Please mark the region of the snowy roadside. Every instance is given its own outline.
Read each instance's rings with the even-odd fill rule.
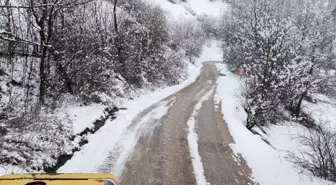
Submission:
[[[317,124],[322,124],[327,127],[331,130],[335,132],[336,130],[336,101],[325,96],[320,94],[314,94],[313,96],[317,101],[316,103],[312,103],[305,101],[303,101],[303,106],[302,110],[309,115],[311,115]]]
[[[179,85],[162,89],[158,89],[154,92],[147,90],[140,90],[136,92],[139,97],[133,100],[120,99],[122,107],[128,110],[121,110],[116,114],[117,120],[107,120],[105,125],[99,131],[94,134],[90,134],[89,131],[96,130],[94,122],[103,118],[108,118],[109,114],[105,110],[109,106],[100,104],[93,104],[86,106],[81,106],[68,101],[67,106],[58,109],[52,114],[62,122],[69,122],[69,127],[73,129],[72,135],[76,137],[69,142],[75,146],[77,151],[79,147],[80,151],[75,153],[73,157],[60,171],[74,171],[73,168],[78,165],[78,171],[82,168],[86,171],[96,171],[95,167],[103,160],[105,154],[109,147],[114,146],[120,137],[130,121],[142,110],[163,98],[179,90],[193,82],[198,75],[203,61],[213,60],[213,56],[219,56],[217,50],[213,50],[212,47],[205,47],[203,54],[195,62],[196,66],[188,64],[188,79]],[[216,0],[212,2],[205,0],[191,0],[187,2],[182,2],[175,4],[165,0],[152,2],[159,5],[179,21],[182,17],[187,19],[191,18],[196,20],[196,17],[204,13],[215,16],[220,14],[222,10],[226,8],[226,3]],[[0,174],[16,172],[22,172],[24,171],[15,167],[0,166]],[[103,1],[98,1],[104,4],[104,12],[108,11],[112,5]],[[59,145],[64,148],[70,148],[65,153],[71,155],[75,148],[66,147]],[[45,152],[41,155],[51,158],[52,155]],[[100,160],[92,159],[92,157],[103,158]],[[84,162],[89,161],[90,164],[79,164]],[[203,7],[207,7],[208,11],[204,12]],[[88,154],[85,152],[95,153],[95,155]],[[44,160],[34,160],[42,163]],[[87,139],[89,144],[85,144]],[[61,140],[58,136],[57,140]],[[80,147],[84,143],[84,146]]]
[[[191,0],[185,3],[181,2],[183,4],[174,4],[170,2],[165,0],[148,2],[158,5],[169,13],[176,19],[183,17],[189,18],[195,16],[189,12],[190,8],[198,15],[205,14],[213,15],[214,16],[218,16],[228,9],[228,5],[218,0],[211,2],[207,0]],[[165,89],[158,89],[153,92],[149,92],[148,90],[140,90],[141,95],[138,99],[140,100],[144,97],[149,96],[158,94],[162,93],[162,98],[177,91],[188,85],[194,81],[198,75],[203,62],[208,61],[220,61],[222,58],[222,52],[219,46],[220,42],[216,40],[211,40],[203,46],[203,50],[200,57],[196,58],[195,64],[196,66],[188,64],[188,76],[187,80],[176,86],[164,88]],[[94,104],[86,106],[68,106],[66,109],[59,111],[59,117],[63,117],[67,116],[73,122],[74,135],[79,133],[87,128],[92,128],[95,120],[105,115],[104,111],[108,106],[103,105],[99,104]],[[118,100],[118,102],[122,102],[123,107],[129,108],[128,103],[137,101],[139,100],[129,101],[125,102],[125,100]],[[153,99],[152,103],[158,101],[163,98]],[[111,8],[109,4],[106,4],[107,8]],[[207,7],[206,12],[204,7]]]
[[[185,87],[193,82],[197,77],[202,66],[197,66],[189,65],[188,70],[188,79],[180,84],[178,85],[156,90],[157,91],[152,92],[140,97],[133,100],[125,101],[123,106],[127,110],[121,110],[116,113],[116,119],[112,121],[108,119],[105,125],[96,133],[87,137],[89,142],[86,146],[85,144],[80,151],[75,153],[72,159],[59,169],[58,172],[94,172],[98,171],[98,167],[101,166],[105,159],[107,158],[110,151],[116,145],[118,140],[126,130],[138,113],[147,108],[153,104]]]
[[[202,62],[212,60],[214,56],[221,58],[219,54],[218,43],[217,41],[211,41],[206,47],[205,45],[201,56],[196,61],[195,65],[190,64],[186,61],[188,64],[187,80],[183,81],[178,85],[169,87],[162,89],[158,89],[153,92],[143,90],[140,96],[134,100],[124,100],[122,106],[126,108],[126,110],[120,110],[116,115],[117,119],[113,120],[107,120],[104,126],[94,134],[89,134],[87,137],[88,143],[81,147],[80,151],[74,153],[74,155],[64,166],[59,169],[59,172],[93,172],[97,171],[97,167],[100,166],[109,153],[109,150],[115,146],[127,127],[138,113],[162,99],[176,92],[194,82],[200,72],[202,66]],[[107,116],[104,110],[108,106],[100,104],[93,104],[86,106],[72,105],[68,106],[64,109],[58,111],[58,118],[66,118],[72,121],[73,129],[73,134],[78,134],[87,129],[92,129],[94,126],[93,122],[103,116]],[[0,166],[0,175],[8,173],[17,173],[24,172],[22,169],[10,166]]]
[[[117,119],[113,120],[107,120],[104,126],[94,134],[90,134],[87,136],[88,144],[84,145],[78,152],[75,152],[73,157],[64,166],[59,169],[59,172],[93,172],[97,171],[97,166],[100,166],[103,161],[107,156],[109,150],[115,145],[117,140],[122,134],[135,116],[141,111],[160,100],[181,89],[192,83],[198,77],[201,67],[201,65],[196,66],[188,63],[188,78],[178,85],[169,87],[162,89],[158,89],[153,92],[142,92],[140,93],[145,94],[134,100],[124,100],[123,105],[128,110],[120,110],[116,115]],[[93,104],[88,106],[70,106],[58,112],[58,117],[66,117],[72,121],[73,125],[73,134],[77,134],[88,128],[90,129],[94,127],[93,122],[105,115],[104,111],[107,106],[100,104]],[[8,173],[24,173],[25,171],[14,166],[0,166],[0,175]]]
[[[295,169],[292,163],[288,162],[286,159],[286,151],[293,151],[294,153],[298,143],[292,138],[300,132],[304,132],[304,128],[297,124],[285,123],[282,125],[273,125],[266,129],[267,135],[262,135],[270,142],[271,146],[264,142],[260,136],[252,134],[249,130],[246,129],[244,122],[247,116],[241,104],[242,100],[241,95],[241,80],[235,75],[228,70],[225,64],[216,64],[218,70],[222,70],[220,71],[227,76],[220,76],[217,82],[218,87],[215,96],[215,102],[222,102],[221,107],[222,105],[223,118],[228,125],[230,132],[234,139],[233,149],[242,155],[247,162],[248,166],[252,169],[252,174],[253,180],[261,185],[285,185],[289,184],[294,185],[322,185],[333,184],[330,182],[321,180],[317,178],[309,176]]]
[[[112,172],[116,177],[120,178],[123,173],[128,158],[132,153],[137,143],[142,135],[146,133],[151,133],[156,126],[160,124],[159,120],[166,115],[168,111],[174,104],[175,100],[171,101],[163,101],[153,105],[158,106],[152,110],[142,118],[136,117],[135,120],[139,120],[138,124],[133,120],[129,122],[131,126],[126,129],[118,140],[115,146],[113,151],[109,151],[109,156],[105,159],[103,164],[100,166],[99,171],[106,172]],[[138,112],[137,116],[140,114]],[[113,165],[110,164],[113,163]]]
[[[92,105],[84,106],[74,106],[76,105],[69,106],[63,110],[58,113],[58,117],[63,117],[67,116],[71,121],[73,126],[73,134],[77,134],[81,132],[87,128],[91,129],[94,125],[93,123],[98,119],[103,116],[105,116],[104,111],[108,106],[100,104],[90,104]]]
[[[58,172],[97,172],[104,161],[108,156],[110,152],[118,143],[118,142],[125,132],[127,128],[132,122],[132,121],[138,114],[138,113],[168,96],[180,90],[195,81],[199,74],[202,66],[202,61],[219,60],[221,56],[217,41],[211,41],[209,45],[204,47],[202,54],[196,61],[196,65],[188,64],[188,78],[178,85],[169,87],[162,89],[158,89],[154,92],[150,92],[140,97],[133,100],[125,101],[123,105],[127,110],[120,110],[116,115],[117,118],[113,121],[107,120],[106,124],[96,133],[88,136],[89,143],[83,146],[81,150],[75,153],[72,159],[59,169]],[[136,141],[132,137],[128,137],[122,142],[130,146],[134,145]]]

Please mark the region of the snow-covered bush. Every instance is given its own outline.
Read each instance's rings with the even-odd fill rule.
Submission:
[[[28,114],[18,118],[11,120],[7,123],[2,125],[0,135],[1,135],[0,140],[0,163],[3,165],[15,165],[27,170],[39,170],[54,165],[57,161],[58,157],[63,154],[69,154],[75,146],[73,145],[71,140],[72,134],[72,125],[66,119],[62,120],[57,119],[55,116],[49,115]]]
[[[280,118],[278,111],[280,105],[286,107],[299,117],[300,115],[302,100],[309,94],[317,90],[318,84],[325,82],[324,77],[320,75],[320,71],[324,69],[332,54],[333,42],[335,39],[335,28],[332,17],[327,5],[328,1],[280,1],[272,0],[268,1],[262,0],[250,0],[246,1],[238,0],[232,3],[232,7],[231,14],[223,16],[223,21],[221,34],[224,42],[223,46],[225,58],[231,68],[235,68],[239,66],[244,66],[248,77],[247,83],[245,108],[248,114],[247,127],[251,128],[255,125],[266,125],[271,122],[276,123],[278,118]]]
[[[244,108],[247,114],[246,127],[251,130],[254,126],[262,126],[280,123],[283,118],[288,118],[287,109],[308,129],[298,136],[301,145],[298,150],[289,155],[289,160],[305,171],[309,171],[312,175],[334,181],[336,180],[336,145],[336,136],[332,129],[323,126],[316,126],[313,119],[307,114],[301,113],[302,101],[309,95],[315,93],[325,86],[330,86],[332,82],[327,74],[330,74],[330,63],[333,58],[333,50],[336,32],[334,22],[330,8],[330,1],[326,0],[317,1],[313,0],[302,1],[298,0],[237,0],[232,2],[231,14],[224,16],[221,25],[221,35],[223,42],[224,58],[231,68],[243,67],[246,71],[246,89],[243,95],[245,99]]]
[[[226,29],[226,37],[224,38],[226,50],[225,61],[230,61],[231,65],[237,66],[244,65],[249,76],[248,82],[245,94],[246,102],[244,107],[248,115],[246,127],[250,129],[256,125],[267,125],[270,121],[277,122],[278,108],[280,102],[280,98],[282,94],[282,79],[279,78],[281,73],[290,61],[291,54],[290,51],[292,44],[290,41],[290,32],[293,32],[290,26],[291,22],[290,18],[281,15],[275,7],[267,6],[268,2],[264,7],[259,4],[252,2],[247,3],[237,3],[232,12],[232,21]],[[249,16],[254,13],[255,17]]]

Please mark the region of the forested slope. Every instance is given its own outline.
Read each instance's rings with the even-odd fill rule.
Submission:
[[[186,77],[187,67],[199,54],[206,38],[205,28],[212,29],[206,24],[210,19],[190,14],[192,18],[182,21],[172,20],[169,12],[163,10],[157,5],[146,2],[134,0],[120,0],[116,1],[100,0],[0,0],[0,102],[1,106],[0,115],[0,165],[5,167],[9,165],[14,165],[27,170],[36,170],[47,169],[54,166],[61,155],[69,155],[79,149],[81,145],[86,143],[85,135],[74,133],[74,119],[70,112],[64,111],[69,106],[86,106],[93,103],[103,105],[99,109],[107,111],[95,115],[102,115],[104,119],[114,117],[113,112],[119,109],[114,106],[122,106],[121,100],[135,98],[139,91],[145,89],[150,90],[156,88],[177,84]],[[84,133],[94,132],[96,126],[92,129]]]

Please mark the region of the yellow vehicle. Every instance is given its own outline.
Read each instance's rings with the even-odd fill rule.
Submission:
[[[0,176],[0,185],[117,185],[117,181],[115,176],[110,174],[104,174],[84,173],[72,173],[68,174],[11,174]]]

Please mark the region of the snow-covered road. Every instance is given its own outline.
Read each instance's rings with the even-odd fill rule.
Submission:
[[[214,62],[202,62],[207,61],[220,61],[222,56],[221,51],[217,42],[211,42],[211,46],[204,46],[202,54],[195,63],[200,67],[190,67],[188,80],[178,86],[165,89],[145,96],[141,99],[129,102],[126,110],[119,112],[116,120],[110,121],[96,134],[89,136],[89,143],[57,172],[102,172],[113,173],[121,180],[121,184],[192,184],[205,185],[209,183],[213,185],[228,184],[253,184],[250,178],[251,172],[242,158],[232,150],[231,145],[233,140],[221,116],[220,108],[214,100],[214,96],[219,73]]]
[[[123,172],[120,176],[121,184],[195,184],[204,185],[208,183],[213,185],[228,184],[252,184],[250,178],[250,171],[243,159],[239,155],[235,155],[230,146],[233,141],[222,119],[220,110],[215,104],[213,99],[218,76],[218,72],[213,62],[203,63],[203,67],[200,75],[195,82],[183,89],[171,95],[138,114],[137,116],[127,128],[128,132],[125,132],[125,137],[130,138],[134,141],[136,141],[136,145],[120,144],[125,148],[112,150],[104,165],[100,168],[102,172]],[[121,139],[121,143],[125,140]]]

